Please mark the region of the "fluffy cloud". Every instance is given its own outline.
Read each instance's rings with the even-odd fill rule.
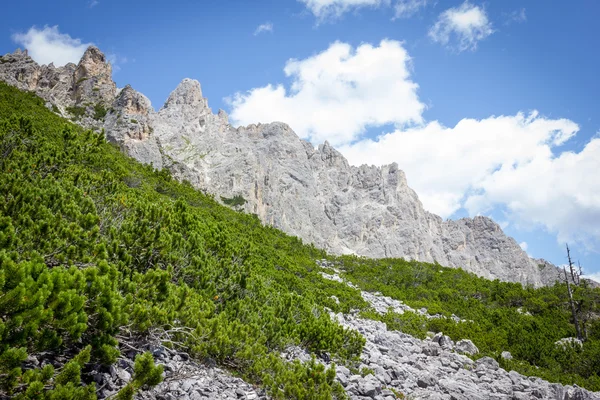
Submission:
[[[475,50],[478,42],[484,39],[493,33],[492,25],[487,16],[483,8],[465,2],[461,6],[449,9],[441,13],[436,22],[429,31],[429,37],[434,41],[460,52],[467,50]]]
[[[323,52],[302,60],[289,59],[283,72],[293,80],[289,90],[282,85],[271,85],[236,94],[230,102],[232,109],[230,116],[233,123],[243,125],[260,122],[285,121],[301,136],[316,142],[327,140],[334,145],[348,143],[355,139],[369,127],[391,124],[398,126],[422,122],[422,112],[425,107],[416,94],[418,85],[410,80],[410,58],[399,41],[384,40],[377,47],[366,43],[354,49],[348,44],[336,42]]]
[[[534,160],[552,157],[551,147],[561,144],[577,132],[578,126],[569,120],[559,119],[554,120],[541,117],[535,112],[528,115],[490,117],[482,120],[462,119],[454,128],[448,128],[435,121],[424,126],[405,130],[399,130],[383,135],[376,141],[369,139],[343,146],[341,150],[353,164],[382,164],[397,162],[407,174],[409,183],[416,191],[427,209],[447,218],[472,199],[480,196],[485,182],[507,166],[523,168]],[[475,214],[489,211],[483,205],[477,208],[472,205],[468,209]]]
[[[424,106],[417,96],[417,84],[410,79],[410,57],[399,42],[384,40],[377,46],[365,44],[355,49],[345,43],[334,43],[327,50],[303,60],[290,60],[284,70],[292,82],[289,90],[282,85],[269,85],[236,95],[231,102],[231,120],[239,124],[278,121],[288,122],[297,133],[317,144],[327,140],[335,144],[353,165],[370,164],[380,165],[395,162],[406,172],[409,185],[416,190],[426,209],[447,218],[463,207],[471,215],[487,215],[493,210],[501,209],[505,214],[503,226],[518,220],[521,226],[541,227],[557,235],[560,241],[577,242],[597,250],[600,245],[600,180],[596,178],[600,165],[600,135],[588,142],[584,149],[578,153],[562,151],[562,147],[578,133],[579,127],[575,122],[565,119],[545,117],[536,112],[490,117],[481,120],[465,118],[450,128],[437,121],[424,122],[422,116]],[[363,137],[366,128],[395,124],[391,132],[372,139]]]
[[[489,175],[479,184],[480,193],[469,197],[464,204],[471,213],[477,213],[503,203],[518,220],[531,222],[545,226],[549,231],[558,233],[558,242],[576,242],[584,244],[589,250],[598,250],[600,246],[600,181],[597,177],[600,170],[600,138],[593,138],[580,153],[564,152],[555,157],[546,149],[540,148],[540,153],[522,165],[504,164],[500,169]]]
[[[75,39],[67,34],[63,34],[59,32],[58,26],[45,26],[42,30],[33,26],[25,33],[12,34],[13,41],[27,49],[31,57],[37,62],[41,64],[46,64],[53,63],[57,66],[61,66],[71,62],[77,63],[87,48],[92,43],[84,43],[79,39]]]
[[[365,7],[370,7],[374,8],[382,6],[390,6],[390,0],[298,0],[305,4],[309,11],[313,13],[318,19],[322,20],[331,17],[339,17],[343,14],[349,11]]]
[[[254,33],[255,36],[259,35],[260,33],[269,32],[273,32],[273,30],[274,28],[272,23],[270,22],[266,22],[266,23],[259,25],[256,29]]]

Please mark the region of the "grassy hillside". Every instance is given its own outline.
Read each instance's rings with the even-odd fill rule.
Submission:
[[[88,371],[116,362],[121,349],[144,342],[149,336],[162,338],[166,345],[181,347],[200,360],[211,360],[266,388],[275,398],[344,398],[332,372],[316,364],[285,363],[278,354],[289,345],[305,346],[317,356],[326,352],[337,362],[352,364],[362,350],[363,338],[331,321],[325,308],[345,312],[355,308],[376,319],[355,289],[322,278],[314,260],[327,257],[322,251],[260,223],[256,218],[224,207],[185,183],[176,182],[167,174],[129,159],[100,135],[80,128],[45,109],[43,100],[0,83],[0,393],[18,398],[95,399],[95,388]],[[392,329],[400,328],[421,336],[426,330],[443,331],[456,339],[471,337],[483,352],[497,357],[501,350],[509,350],[520,359],[509,366],[566,383],[576,382],[595,390],[600,389],[597,373],[600,368],[600,328],[597,321],[590,324],[590,340],[580,349],[558,352],[551,346],[556,338],[573,335],[562,287],[537,290],[477,278],[461,271],[399,260],[370,260],[347,257],[334,260],[344,267],[346,277],[367,290],[377,290],[433,312],[453,313],[475,322],[459,325],[446,320],[424,321],[415,316],[389,314],[383,318]],[[138,355],[133,382],[118,397],[128,399],[140,386],[156,384],[161,374],[149,354]],[[49,354],[61,362],[59,367],[35,367],[26,361],[31,354]],[[517,306],[533,315],[518,314]],[[597,299],[589,302],[597,308]]]

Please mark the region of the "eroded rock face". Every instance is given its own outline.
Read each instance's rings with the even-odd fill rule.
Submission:
[[[75,64],[70,63],[62,67],[56,67],[52,64],[39,66],[28,54],[27,51],[18,50],[11,54],[7,54],[0,58],[0,79],[9,84],[23,90],[33,91],[41,97],[51,103],[62,108],[74,105],[72,98],[72,93],[74,80]]]
[[[91,46],[86,50],[74,73],[74,78],[73,97],[76,104],[90,103],[95,104],[99,103],[107,107],[111,105],[115,97],[116,91],[116,85],[112,79],[112,68],[105,56],[98,48]]]
[[[0,79],[20,88],[33,91],[56,106],[67,117],[66,107],[85,107],[85,115],[76,121],[86,127],[105,129],[108,140],[118,144],[125,153],[158,169],[167,168],[179,179],[186,179],[198,188],[216,195],[216,199],[242,196],[246,201],[243,210],[255,214],[264,222],[334,253],[362,255],[372,257],[401,257],[462,268],[487,278],[495,278],[540,286],[555,275],[547,268],[541,268],[491,219],[483,217],[446,221],[424,209],[416,194],[407,184],[405,175],[395,163],[384,166],[351,166],[343,156],[326,142],[317,148],[298,137],[288,125],[279,122],[235,128],[229,124],[227,115],[223,110],[213,115],[197,81],[185,78],[158,112],[154,111],[148,99],[128,86],[118,92],[111,77],[111,66],[96,47],[89,47],[78,65],[71,64],[58,68],[37,65],[25,52],[8,54],[0,58]],[[100,119],[94,109],[99,105],[108,110]]]

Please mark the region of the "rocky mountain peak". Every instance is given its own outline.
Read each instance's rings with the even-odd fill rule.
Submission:
[[[324,143],[318,146],[319,152],[321,155],[321,160],[326,163],[326,165],[333,167],[337,166],[343,168],[348,168],[349,164],[343,155],[332,146],[330,144],[327,140]]]
[[[78,69],[83,68],[87,70],[89,76],[99,75],[104,70],[108,63],[105,55],[97,47],[92,45],[87,48],[82,57],[78,65]]]
[[[147,97],[133,89],[130,85],[126,85],[118,94],[115,100],[115,106],[130,115],[148,115],[152,110],[152,106],[150,101]]]
[[[105,105],[110,105],[114,99],[116,94],[116,85],[112,79],[112,66],[107,60],[104,54],[95,46],[90,46],[85,52],[74,72],[74,78],[73,97],[77,104],[86,102],[91,103],[101,103]]]
[[[168,108],[177,105],[185,105],[193,107],[199,107],[203,108],[207,105],[203,97],[200,83],[196,80],[185,78],[180,83],[174,91],[170,95],[163,108]]]

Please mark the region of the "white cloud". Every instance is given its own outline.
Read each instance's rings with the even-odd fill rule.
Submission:
[[[274,28],[272,23],[270,22],[266,22],[266,23],[259,25],[256,29],[254,33],[255,36],[261,33],[268,32],[273,32],[273,30]]]
[[[330,18],[334,19],[340,17],[345,13],[364,8],[374,8],[389,7],[393,6],[395,13],[395,18],[407,18],[417,13],[422,8],[429,4],[432,0],[341,0],[298,0],[306,5],[309,11],[320,21]]]
[[[97,0],[90,0],[88,4],[89,4],[89,8],[92,8],[98,5],[99,3],[99,1]]]
[[[427,209],[445,218],[463,208],[471,215],[486,215],[493,211],[503,210],[503,226],[518,220],[518,226],[544,229],[557,235],[558,240],[584,244],[589,249],[600,250],[600,181],[597,177],[600,166],[600,135],[592,139],[580,153],[563,152],[561,147],[577,134],[579,126],[571,120],[545,117],[536,112],[476,119],[464,118],[451,128],[436,121],[424,122],[422,116],[425,107],[417,95],[418,85],[411,80],[410,58],[400,42],[385,40],[377,46],[364,44],[355,49],[344,43],[334,43],[327,50],[302,60],[289,60],[284,71],[292,81],[289,89],[281,85],[269,85],[238,94],[231,101],[231,120],[238,124],[278,121],[288,122],[299,135],[317,144],[327,140],[334,144],[354,165],[367,164],[381,165],[396,162],[406,173],[409,184],[417,193]],[[365,128],[394,124],[392,131],[372,140],[364,137]]]
[[[519,244],[519,245],[523,251],[527,251],[528,247],[528,243],[524,241],[520,243]]]
[[[422,8],[426,6],[431,0],[398,0],[394,7],[395,9],[395,18],[407,18],[412,16],[418,12]]]
[[[454,128],[448,128],[435,121],[431,122],[424,126],[403,130],[399,130],[380,136],[378,141],[368,139],[341,147],[341,151],[346,155],[352,164],[384,164],[395,162],[406,172],[409,184],[418,194],[427,209],[447,218],[463,206],[466,201],[483,190],[482,184],[500,169],[515,165],[521,167],[535,159],[542,157],[551,157],[550,147],[562,143],[574,134],[579,127],[574,123],[563,119],[554,120],[543,118],[534,112],[528,115],[520,114],[513,116],[490,117],[482,120],[462,119]],[[489,211],[484,207],[468,209],[473,215]]]
[[[432,40],[457,51],[475,50],[479,41],[484,39],[493,33],[492,25],[488,18],[484,9],[466,2],[458,7],[451,8],[441,13],[436,22],[429,31],[429,35]]]
[[[396,131],[379,137],[379,141],[365,140],[339,148],[353,164],[384,164],[396,161],[406,173],[409,185],[417,192],[426,209],[447,218],[463,206],[470,215],[484,214],[498,207],[504,208],[509,219],[519,221],[519,225],[542,228],[557,235],[558,242],[576,242],[593,251],[600,249],[600,181],[597,177],[600,166],[600,138],[593,138],[580,153],[566,152],[555,154],[561,146],[577,133],[579,126],[570,120],[545,118],[534,112],[528,115],[490,117],[482,120],[464,119],[451,129],[433,121],[422,127]]]
[[[331,44],[327,50],[302,60],[290,59],[284,69],[285,74],[293,80],[289,90],[282,85],[269,85],[251,90],[245,93],[237,93],[230,102],[232,109],[230,118],[233,123],[243,125],[260,122],[285,121],[301,136],[316,142],[327,140],[334,145],[348,143],[357,138],[368,127],[392,124],[399,126],[422,122],[421,114],[425,107],[419,100],[417,94],[418,85],[410,80],[410,57],[399,41],[383,40],[377,47],[366,43],[354,49],[348,44],[338,42]]]
[[[59,32],[58,26],[45,26],[42,30],[33,26],[25,33],[12,34],[12,40],[17,43],[25,47],[28,51],[30,56],[37,62],[41,64],[48,64],[53,62],[57,66],[61,66],[70,62],[77,63],[85,51],[92,43],[84,43],[79,39],[73,38],[67,34],[63,34]]]
[[[305,4],[309,11],[311,11],[320,21],[331,17],[336,18],[347,12],[361,8],[367,7],[376,8],[382,6],[390,6],[390,0],[297,0]]]
[[[582,244],[588,249],[594,251],[600,250],[600,181],[597,177],[600,170],[600,138],[593,138],[580,153],[564,152],[557,156],[553,156],[548,149],[539,148],[539,154],[532,157],[528,162],[521,165],[505,165],[494,173],[489,175],[480,183],[481,193],[468,198],[465,205],[471,214],[498,204],[505,204],[516,218],[545,226],[549,231],[557,233],[558,242],[577,242]]]

